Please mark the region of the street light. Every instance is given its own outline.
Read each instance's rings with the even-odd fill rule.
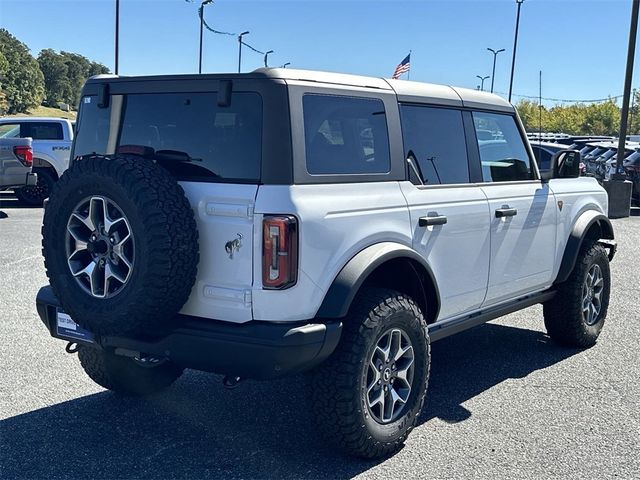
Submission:
[[[503,49],[495,50],[491,48],[487,48],[487,50],[493,53],[493,66],[491,80],[491,93],[493,93],[494,89],[495,68],[496,66],[496,58],[498,53],[505,51],[505,49]]]
[[[274,53],[274,51],[272,50],[268,50],[264,55],[264,62],[265,68],[269,68],[268,67],[267,59],[269,54]]]
[[[200,20],[199,43],[199,64],[198,73],[201,74],[202,72],[202,65],[203,43],[203,37],[204,15],[204,6],[211,4],[214,0],[203,0],[199,9],[200,15]]]
[[[511,102],[514,73],[516,54],[518,34],[519,27],[520,13],[520,9],[522,4],[524,0],[516,0],[517,6],[517,12],[516,25],[514,39],[514,43],[512,61],[510,81],[508,101]]]
[[[287,62],[281,66],[283,67],[281,68],[286,68],[287,66],[291,64],[291,62]]]
[[[251,32],[247,31],[244,31],[238,35],[239,48],[238,63],[238,73],[242,72],[241,71],[241,60],[242,44],[242,40],[243,36],[248,34]]]
[[[115,74],[118,75],[119,69],[119,18],[120,4],[120,0],[116,0],[115,9]]]
[[[480,79],[481,83],[480,88],[481,91],[484,91],[484,81],[489,78],[492,78],[489,76],[484,76],[476,75],[477,78]]]

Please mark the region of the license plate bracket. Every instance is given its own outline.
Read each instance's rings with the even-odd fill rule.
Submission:
[[[93,334],[79,325],[66,313],[60,309],[57,309],[56,314],[56,333],[58,337],[74,341],[79,341],[87,343],[95,343],[95,338]]]

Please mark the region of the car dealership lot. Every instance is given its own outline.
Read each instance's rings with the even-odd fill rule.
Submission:
[[[640,282],[640,216],[612,221],[620,247],[612,266],[613,287],[608,319],[598,344],[587,352],[562,348],[550,343],[543,332],[541,308],[536,306],[433,344],[432,375],[426,410],[422,421],[401,452],[384,462],[359,461],[333,452],[317,436],[305,405],[303,377],[264,383],[249,381],[230,391],[222,388],[221,377],[189,371],[163,395],[144,400],[121,399],[97,387],[86,377],[74,355],[65,354],[63,342],[50,338],[35,311],[35,293],[46,281],[40,249],[41,209],[17,209],[10,195],[0,194],[0,360],[0,477],[5,478],[136,478],[269,477],[342,478],[360,475],[368,477],[477,478],[511,477],[530,478],[586,478],[609,477],[632,478],[640,475],[640,370],[638,297]]]

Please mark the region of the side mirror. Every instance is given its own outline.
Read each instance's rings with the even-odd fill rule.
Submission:
[[[554,154],[551,160],[551,170],[542,173],[542,179],[546,181],[550,180],[552,178],[578,178],[580,174],[581,153],[577,150],[563,150]]]

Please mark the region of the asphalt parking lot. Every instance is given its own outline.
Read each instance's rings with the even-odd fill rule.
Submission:
[[[636,208],[632,217],[613,221],[620,249],[612,265],[613,290],[607,323],[596,347],[583,351],[557,347],[544,334],[540,307],[533,307],[434,344],[428,403],[423,418],[402,451],[386,461],[363,461],[343,456],[326,447],[314,432],[312,419],[305,409],[304,377],[266,383],[247,381],[231,392],[222,388],[221,377],[189,371],[164,394],[145,400],[121,399],[92,383],[83,372],[75,355],[65,354],[63,342],[50,338],[37,316],[34,303],[36,292],[46,281],[40,250],[41,209],[18,208],[9,195],[0,193],[0,366],[0,478],[281,478],[342,478],[359,476],[369,478],[640,478],[640,307],[640,217]]]

